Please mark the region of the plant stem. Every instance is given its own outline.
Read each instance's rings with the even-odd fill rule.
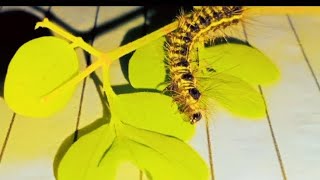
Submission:
[[[95,57],[100,57],[103,53],[94,48],[89,44],[84,41],[81,37],[77,37],[68,32],[62,28],[49,21],[48,18],[44,18],[42,22],[40,22],[36,23],[35,29],[39,28],[40,27],[44,27],[49,29],[66,39],[72,42],[73,47],[80,47],[92,55],[97,56]]]
[[[249,7],[244,7],[248,9],[247,15],[249,16],[258,15],[284,15],[288,14],[297,15],[320,15],[320,7],[314,7],[310,6],[306,7],[307,6],[302,7],[296,6],[269,6],[271,7],[263,6],[247,6]]]
[[[108,53],[103,53],[97,50],[90,45],[84,42],[82,43],[69,33],[61,29],[57,26],[47,21],[49,20],[44,20],[43,22],[37,23],[36,28],[40,26],[46,27],[56,32],[66,38],[74,42],[78,41],[79,47],[84,48],[89,53],[98,57],[98,60],[93,63],[88,67],[70,80],[60,86],[42,97],[42,101],[47,101],[52,98],[69,88],[76,86],[80,82],[86,77],[90,75],[94,71],[100,67],[106,62],[111,63],[121,57],[137,49],[153,41],[176,29],[178,25],[177,21],[165,26],[162,28],[154,32],[132,42],[120,47],[113,50]]]
[[[75,86],[94,71],[100,67],[105,63],[111,64],[112,62],[125,55],[155,40],[176,29],[178,25],[178,20],[172,23],[139,39],[129,43],[125,45],[115,49],[107,53],[104,53],[94,48],[90,45],[83,41],[82,37],[76,37],[71,34],[60,27],[51,22],[46,18],[41,22],[37,22],[35,29],[39,27],[45,27],[53,31],[72,42],[75,47],[80,47],[92,55],[98,57],[98,60],[93,63],[88,67],[70,80],[42,97],[43,102],[49,99],[54,97],[67,89]],[[248,7],[249,11],[246,13],[250,15],[263,15],[292,14],[315,14],[320,15],[320,7]]]
[[[172,23],[163,27],[163,28],[157,30],[141,38],[129,43],[125,45],[108,52],[108,54],[111,58],[113,61],[145,45],[175,30],[178,26],[178,22],[176,21]]]
[[[117,97],[111,86],[110,77],[110,67],[111,63],[110,62],[112,61],[108,61],[108,62],[102,64],[102,68],[103,84],[103,88],[107,96],[109,103],[110,104],[112,104],[114,98]]]
[[[54,98],[62,92],[63,92],[67,89],[74,87],[86,77],[88,76],[105,62],[111,62],[110,58],[107,57],[109,56],[103,55],[100,56],[99,60],[92,64],[87,68],[83,71],[74,77],[70,80],[60,86],[42,97],[42,101],[47,101],[53,98]],[[103,59],[105,60],[100,60]]]

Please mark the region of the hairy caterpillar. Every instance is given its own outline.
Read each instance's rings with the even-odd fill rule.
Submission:
[[[197,7],[191,12],[187,14],[183,14],[178,17],[179,25],[176,30],[166,36],[167,41],[166,46],[167,57],[166,57],[170,80],[169,84],[165,90],[166,91],[170,92],[173,99],[178,105],[179,111],[186,115],[192,125],[202,118],[204,114],[207,114],[206,102],[202,101],[202,94],[198,86],[197,80],[195,75],[198,71],[198,65],[196,55],[196,44],[201,43],[212,42],[216,37],[216,32],[229,26],[239,23],[242,18],[243,12],[244,9],[240,6],[205,6],[203,7]]]

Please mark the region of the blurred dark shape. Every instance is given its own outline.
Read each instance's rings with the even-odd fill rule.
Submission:
[[[35,24],[42,20],[38,17],[34,15],[24,11],[19,11],[15,10],[11,11],[0,12],[1,33],[0,36],[0,96],[3,97],[4,82],[8,66],[12,58],[20,46],[32,39],[37,38],[43,36],[50,36],[51,32],[47,29],[41,28],[34,30]]]

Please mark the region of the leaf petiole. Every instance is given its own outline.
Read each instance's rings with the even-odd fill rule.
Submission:
[[[100,57],[103,53],[94,48],[83,40],[81,37],[77,37],[71,34],[62,28],[49,21],[48,18],[44,18],[42,22],[40,22],[36,23],[35,29],[37,29],[40,27],[47,28],[58,34],[64,38],[72,42],[72,46],[75,47],[80,47],[92,55],[97,56],[95,57]]]
[[[55,89],[42,97],[42,101],[47,101],[52,98],[64,91],[64,90],[75,86],[94,71],[100,67],[106,62],[109,64],[121,57],[151,42],[176,29],[178,25],[177,21],[163,27],[141,38],[127,44],[123,46],[117,48],[107,53],[100,52],[90,45],[84,42],[82,38],[76,37],[69,33],[64,30],[58,26],[52,23],[46,18],[42,22],[38,22],[35,28],[41,27],[45,27],[57,33],[63,37],[78,45],[78,46],[94,56],[98,57],[98,60],[93,63],[84,70],[70,80]]]

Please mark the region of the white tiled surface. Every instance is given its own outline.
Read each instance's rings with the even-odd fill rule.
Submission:
[[[315,180],[320,178],[320,145],[319,141],[320,131],[320,89],[316,82],[320,77],[320,56],[318,45],[320,38],[317,34],[320,30],[320,16],[290,15],[291,25],[288,16],[262,16],[257,18],[259,24],[263,23],[266,27],[258,26],[254,23],[245,25],[246,34],[249,42],[271,57],[280,69],[282,76],[280,81],[277,85],[270,87],[262,87],[262,91],[265,96],[270,119],[255,122],[237,119],[223,112],[217,113],[214,122],[210,124],[208,136],[205,122],[198,123],[197,133],[190,143],[209,164],[213,164],[214,180],[253,180],[257,179],[274,180],[282,179],[297,180]],[[100,98],[97,93],[96,87],[92,79],[88,78],[85,82],[85,86],[81,83],[69,105],[56,115],[46,119],[35,119],[27,118],[17,115],[13,118],[14,114],[0,97],[0,150],[3,155],[0,164],[0,180],[54,180],[53,165],[55,156],[62,142],[69,136],[71,137],[66,143],[72,143],[72,135],[76,128],[82,128],[104,116]],[[70,26],[80,32],[86,32],[94,27],[96,14],[97,18],[97,26],[109,21],[121,14],[137,9],[139,7],[100,7],[97,14],[98,7],[51,7],[51,12]],[[144,19],[142,14],[112,30],[95,38],[93,45],[99,49],[106,51],[113,49],[119,46],[125,33],[130,29],[143,24]],[[119,61],[112,65],[111,71],[113,75],[112,84],[122,84],[126,83],[119,66]],[[78,49],[78,52],[83,69],[85,66],[84,53]],[[133,170],[133,180],[141,178],[138,170]],[[245,39],[239,26],[238,38]],[[3,7],[1,11],[9,10],[13,7]],[[211,148],[211,160],[209,154],[208,141]],[[33,13],[32,8],[22,7]],[[10,133],[8,133],[10,124],[12,124]],[[81,102],[82,90],[84,95]],[[270,133],[274,132],[274,139]]]

